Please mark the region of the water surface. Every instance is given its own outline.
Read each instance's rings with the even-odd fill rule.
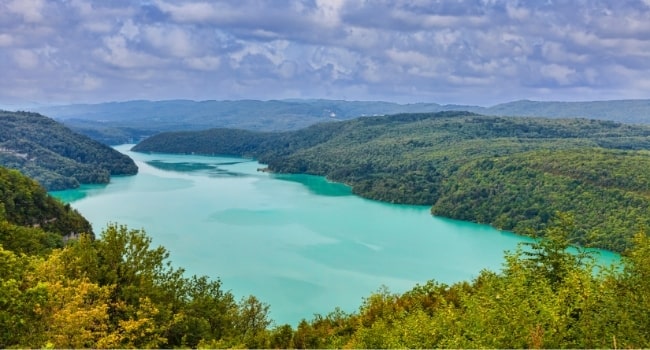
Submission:
[[[329,182],[322,177],[303,175],[276,175],[258,171],[263,165],[248,159],[189,155],[143,154],[128,151],[131,145],[123,145],[116,148],[132,157],[140,168],[137,176],[112,178],[110,185],[83,186],[79,189],[52,193],[80,211],[92,224],[97,234],[111,221],[146,230],[155,245],[162,245],[170,251],[172,262],[192,274],[222,278],[224,289],[229,289],[238,297],[254,295],[271,306],[271,316],[278,323],[296,324],[302,318],[310,318],[316,313],[326,314],[338,306],[349,312],[356,310],[364,298],[385,284],[394,292],[402,292],[431,279],[446,283],[473,279],[483,269],[498,270],[503,262],[503,251],[513,249],[526,238],[483,225],[434,217],[429,214],[429,207],[397,205],[368,200],[352,195],[348,186]],[[611,253],[603,259],[616,259]]]

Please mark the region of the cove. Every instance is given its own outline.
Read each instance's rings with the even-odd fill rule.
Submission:
[[[161,245],[170,251],[171,261],[175,266],[185,268],[188,274],[206,275],[222,280],[224,289],[231,290],[238,299],[251,294],[270,305],[270,316],[278,324],[288,323],[295,326],[302,318],[311,319],[315,313],[326,314],[338,307],[348,312],[355,311],[369,294],[385,285],[393,292],[403,292],[432,279],[449,284],[474,278],[483,269],[500,270],[505,250],[515,251],[517,244],[530,239],[482,225],[430,216],[428,206],[395,205],[364,199],[351,194],[349,187],[316,176],[273,174],[257,171],[264,166],[252,160],[233,157],[134,153],[129,150],[132,145],[122,145],[115,148],[135,159],[139,169],[138,176],[114,177],[108,185],[87,185],[74,190],[51,192],[54,196],[68,202],[90,220],[97,235],[108,223],[116,222],[134,229],[144,229],[156,245]],[[601,261],[607,263],[617,259],[617,254],[601,251]]]

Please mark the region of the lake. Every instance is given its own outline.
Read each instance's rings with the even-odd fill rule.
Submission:
[[[113,177],[109,185],[85,185],[78,189],[51,193],[77,209],[91,222],[97,235],[108,223],[115,222],[137,229],[143,228],[152,239],[155,246],[162,245],[170,251],[172,263],[192,274],[221,278],[224,290],[231,290],[238,299],[251,294],[270,305],[271,316],[278,324],[289,323],[295,326],[302,318],[311,319],[315,313],[325,314],[339,307],[348,313],[357,310],[365,297],[385,285],[393,292],[403,292],[432,279],[449,284],[476,277],[482,269],[499,270],[504,260],[503,251],[516,249],[517,244],[530,239],[482,225],[430,216],[429,207],[387,204],[352,195],[349,187],[315,176],[273,174],[257,171],[264,166],[252,160],[232,157],[158,154],[143,154],[128,151],[132,145],[122,145],[115,148],[132,157],[139,167],[139,174],[131,177]],[[601,261],[614,261],[618,255],[603,251]]]

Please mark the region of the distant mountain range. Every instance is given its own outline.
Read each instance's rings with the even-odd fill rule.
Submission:
[[[48,190],[57,190],[77,187],[81,184],[108,183],[111,175],[125,175],[137,173],[137,167],[132,159],[105,145],[83,135],[77,134],[56,121],[36,113],[26,112],[12,112],[0,111],[0,166],[19,170],[24,174],[36,180]]]
[[[558,118],[570,118],[575,117],[616,121],[635,124],[650,124],[650,100],[623,100],[580,102],[544,102],[523,100],[487,107],[464,105],[444,105],[432,103],[401,104],[376,101],[308,100],[307,99],[261,101],[255,100],[217,101],[196,101],[184,100],[115,102],[95,104],[79,104],[43,107],[36,107],[32,109],[62,122],[74,130],[107,144],[135,142],[162,131],[199,130],[217,127],[236,128],[257,131],[278,131],[295,130],[320,122],[351,119],[362,116],[449,111],[466,111],[491,116],[524,116]]]

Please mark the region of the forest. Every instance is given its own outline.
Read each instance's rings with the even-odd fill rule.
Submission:
[[[498,228],[532,236],[542,236],[556,212],[564,212],[575,216],[577,229],[569,237],[572,244],[602,248],[622,252],[631,247],[633,235],[650,224],[650,174],[650,127],[601,120],[506,117],[489,117],[466,112],[441,112],[368,117],[346,121],[322,123],[296,131],[278,132],[259,132],[229,129],[162,133],[146,139],[134,147],[133,151],[174,153],[227,154],[257,158],[275,173],[304,173],[325,176],[329,179],[350,185],[354,193],[364,197],[394,203],[430,205],[434,215],[493,225]]]
[[[73,132],[61,124],[51,119],[36,113],[26,112],[12,112],[0,111],[0,165],[19,170],[23,173],[35,179],[49,190],[58,190],[75,188],[82,184],[109,183],[111,175],[132,175],[137,173],[137,166],[130,158],[105,145],[79,134]]]
[[[402,104],[379,101],[355,101],[316,99],[261,100],[208,100],[204,101],[178,100],[149,101],[141,100],[92,104],[81,104],[34,107],[36,111],[54,118],[73,130],[106,144],[113,145],[137,142],[144,138],[164,131],[199,130],[218,127],[262,131],[280,131],[295,130],[329,120],[346,120],[362,116],[407,113],[430,113],[444,111],[468,111],[489,116],[523,116],[557,118],[589,117],[595,119],[612,120],[625,123],[650,124],[650,100],[621,100],[578,102],[557,102],[520,100],[487,107],[468,105],[443,105],[435,103],[420,103]]]
[[[336,308],[326,315],[318,314],[295,325],[274,323],[268,316],[271,306],[253,296],[236,297],[220,281],[201,276],[189,276],[180,268],[172,266],[169,253],[164,247],[154,247],[146,232],[111,223],[97,237],[87,233],[64,241],[62,237],[83,228],[84,219],[73,210],[49,196],[37,183],[16,171],[0,169],[0,347],[5,348],[513,348],[645,348],[650,346],[650,240],[645,232],[638,231],[619,265],[596,269],[593,256],[584,250],[569,254],[566,249],[578,223],[573,216],[561,213],[554,215],[543,239],[523,244],[515,252],[508,252],[501,271],[482,271],[474,280],[447,285],[431,280],[399,295],[382,287],[361,301],[358,310],[348,313]],[[66,221],[68,225],[49,228],[35,223]]]
[[[541,238],[505,253],[505,262],[499,271],[482,270],[475,279],[448,285],[432,280],[399,294],[382,287],[359,302],[359,308],[349,313],[338,308],[292,325],[275,323],[268,314],[272,307],[254,296],[236,296],[218,279],[191,275],[173,264],[168,249],[154,246],[145,231],[113,223],[95,235],[88,221],[73,208],[51,197],[39,183],[14,169],[0,168],[0,348],[540,348],[650,348],[650,239],[647,234],[650,128],[596,120],[486,117],[462,111],[370,117],[344,122],[330,122],[291,132],[257,132],[227,129],[162,134],[136,145],[138,151],[242,155],[257,158],[273,171],[318,174],[351,185],[355,193],[378,200],[432,205],[432,213],[485,223]],[[580,246],[599,246],[622,252],[622,262],[612,267],[596,267],[594,256]],[[577,254],[566,249],[577,243]]]

